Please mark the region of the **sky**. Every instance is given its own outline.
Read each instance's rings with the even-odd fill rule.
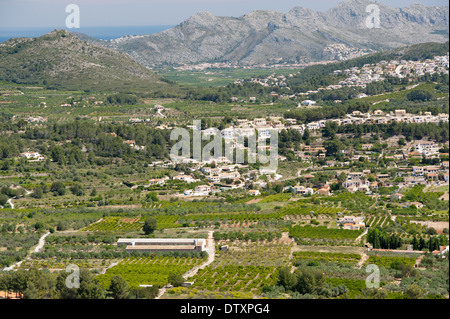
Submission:
[[[318,11],[325,11],[342,1],[339,0],[200,0],[0,0],[0,28],[16,27],[14,28],[47,27],[61,28],[65,26],[66,17],[70,14],[66,12],[66,5],[75,4],[80,7],[80,23],[81,27],[102,26],[138,26],[161,25],[176,25],[200,11],[208,11],[218,16],[241,16],[255,10],[271,10],[281,12],[288,12],[292,7],[299,6],[308,8]],[[448,0],[378,0],[378,2],[393,7],[403,7],[415,3],[421,3],[428,6],[441,6],[448,5]]]

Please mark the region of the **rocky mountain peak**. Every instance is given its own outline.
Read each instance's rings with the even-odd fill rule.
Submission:
[[[295,7],[286,13],[263,10],[257,10],[240,17],[217,17],[208,12],[200,12],[174,28],[163,32],[138,39],[123,41],[116,45],[115,49],[128,53],[141,63],[150,66],[162,64],[183,64],[207,62],[235,62],[242,65],[254,65],[271,63],[275,61],[298,62],[343,59],[365,52],[390,49],[422,42],[444,42],[448,40],[448,7],[411,6],[402,8],[392,8],[372,0],[344,0],[334,7],[325,12],[317,12],[307,8]],[[366,9],[369,4],[378,4],[380,11],[380,28],[372,29],[367,27],[365,22],[369,14]]]

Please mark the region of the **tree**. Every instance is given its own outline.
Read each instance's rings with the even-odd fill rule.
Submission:
[[[184,283],[184,279],[181,274],[175,273],[170,273],[168,276],[168,282],[174,286],[174,287],[178,287],[182,285]]]
[[[34,226],[35,230],[37,231],[44,230],[45,228],[45,224],[43,222],[39,221],[35,223]]]
[[[56,196],[60,196],[65,195],[66,191],[66,189],[63,183],[61,182],[55,182],[51,185],[50,189]]]
[[[126,299],[129,293],[129,287],[126,281],[119,275],[116,275],[111,278],[111,283],[109,289],[109,290],[112,294],[114,299]]]
[[[159,200],[157,196],[157,193],[155,192],[151,192],[146,195],[146,197],[147,201],[154,202],[160,201]]]
[[[418,250],[423,250],[423,249],[425,246],[425,241],[421,236],[419,240]]]
[[[24,292],[23,297],[25,299],[38,299],[38,292],[33,282],[30,282]]]
[[[32,194],[32,197],[38,199],[42,198],[43,194],[43,190],[42,187],[39,186],[35,188]]]
[[[414,283],[409,286],[406,292],[409,298],[412,299],[420,299],[424,294],[424,292],[420,286]]]
[[[310,132],[308,128],[307,127],[304,131],[302,138],[305,141],[309,140],[310,136],[311,136]]]
[[[279,270],[278,279],[277,285],[281,285],[282,286],[287,290],[294,290],[294,289],[297,284],[297,277],[296,275],[291,273],[289,267],[285,267]]]
[[[147,235],[152,234],[157,228],[157,221],[155,218],[151,217],[150,217],[148,218],[147,218],[144,224],[143,229],[144,233]]]
[[[323,274],[319,271],[309,270],[305,269],[297,273],[297,280],[296,289],[299,293],[304,294],[316,294],[324,288],[326,283]]]
[[[90,272],[86,269],[81,269],[79,278],[80,286],[79,288],[68,288],[66,284],[66,280],[70,273],[62,272],[58,275],[56,283],[56,288],[57,294],[60,299],[104,299],[105,295],[105,290],[98,282]]]
[[[327,156],[336,155],[342,148],[343,150],[343,145],[341,141],[337,138],[332,139],[334,140],[326,141],[324,144],[325,147],[327,151]]]
[[[423,90],[414,90],[407,94],[407,99],[411,101],[428,101],[432,99],[433,99],[433,95],[431,92]]]
[[[91,197],[93,197],[97,196],[97,192],[96,188],[93,188],[90,194]]]
[[[0,205],[3,206],[6,204],[9,198],[8,196],[4,194],[0,194]]]
[[[78,196],[82,196],[84,193],[83,189],[80,184],[74,184],[70,189],[70,190],[74,195]]]
[[[419,243],[415,235],[414,236],[412,242],[413,250],[418,250],[419,246]]]

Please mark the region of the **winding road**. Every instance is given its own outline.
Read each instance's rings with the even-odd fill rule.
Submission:
[[[11,198],[10,197],[7,201],[7,202],[11,207],[11,209],[14,209],[15,207],[12,201],[12,199],[18,199],[15,197]],[[26,195],[30,195],[32,192],[25,189],[25,191]]]
[[[45,238],[49,235],[50,235],[50,232],[48,232],[42,236],[39,240],[38,245],[34,248],[33,252],[37,253],[38,252],[44,247],[45,242]],[[24,261],[32,259],[31,258],[31,256],[29,254],[25,259],[14,264],[8,267],[3,268],[3,271],[11,271],[15,270],[16,267],[20,267],[20,266]]]
[[[15,208],[13,203],[12,202],[12,198],[9,198],[7,201],[7,202],[11,207],[13,210]]]

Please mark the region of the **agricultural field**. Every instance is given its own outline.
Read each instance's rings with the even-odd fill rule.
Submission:
[[[354,253],[355,254],[335,253],[313,252],[308,252],[293,252],[293,262],[295,263],[296,260],[308,260],[327,261],[341,263],[339,262],[353,263],[357,263],[361,259],[361,255]]]
[[[448,298],[448,258],[434,257],[430,252],[448,245],[448,186],[444,182],[444,168],[448,160],[448,128],[439,123],[366,124],[336,125],[328,120],[346,117],[355,111],[365,112],[379,109],[386,112],[404,108],[413,117],[429,111],[432,116],[448,112],[448,77],[436,75],[431,79],[412,79],[411,85],[380,83],[371,89],[382,93],[356,100],[352,97],[360,88],[337,91],[335,97],[323,90],[308,97],[292,94],[316,89],[315,84],[342,79],[329,74],[318,75],[313,81],[294,79],[292,92],[284,87],[259,87],[257,84],[225,87],[234,81],[272,74],[292,74],[295,70],[214,69],[205,71],[158,70],[168,79],[187,86],[173,94],[152,94],[139,90],[120,95],[113,92],[55,90],[45,86],[0,82],[0,268],[15,266],[13,271],[0,271],[0,286],[6,282],[9,290],[17,275],[41,273],[50,283],[61,281],[68,265],[76,265],[92,276],[89,288],[113,299],[112,278],[121,278],[132,293],[127,297],[138,298],[139,285],[153,285],[151,296],[154,299],[159,289],[170,283],[169,276],[179,277],[173,288],[159,290],[162,299],[190,298],[190,299],[228,298],[328,299],[410,298],[410,286],[420,298]],[[253,121],[259,117],[274,127],[281,125],[277,173],[261,173],[262,163],[247,163],[233,167],[224,163],[173,163],[168,158],[175,141],[170,138],[172,127],[190,128],[194,119],[202,119],[202,129],[236,127],[239,119]],[[119,238],[192,238],[208,239],[207,253],[128,253],[125,245],[116,245]],[[426,179],[427,186],[402,186],[411,177],[412,166],[438,166],[439,173],[433,183]],[[405,158],[414,151],[415,142],[435,142],[436,158]],[[377,184],[370,191],[351,192],[346,183],[351,173],[363,172],[361,181]],[[380,266],[381,287],[378,291],[366,289],[367,265]],[[366,225],[361,230],[346,230],[337,220],[345,216],[361,217]],[[415,90],[432,93],[431,100],[408,100],[408,93]],[[237,171],[239,177],[213,179],[206,168],[219,170],[219,174]],[[324,120],[326,125],[318,130],[299,130],[298,126]],[[25,152],[38,152],[45,157],[41,160],[25,160]],[[414,241],[417,253],[407,255],[386,248],[406,250]],[[295,194],[296,185],[313,189],[312,195]],[[307,98],[318,100],[315,107],[297,107]],[[203,184],[211,187],[211,191],[187,195]],[[36,280],[40,298],[51,298]],[[156,218],[156,227],[143,229],[150,217]],[[194,178],[194,182],[177,180],[183,174]],[[397,191],[405,197],[402,199],[392,199]],[[26,295],[34,294],[31,284]],[[256,197],[250,190],[261,191]],[[256,101],[250,102],[250,97],[256,96]],[[376,245],[381,250],[370,251]]]
[[[134,218],[114,217],[106,217],[100,221],[90,225],[80,231],[110,232],[137,232],[141,231],[145,220],[145,218],[139,217]],[[182,227],[182,224],[175,224],[179,217],[175,216],[155,216],[158,223],[158,227],[161,229]]]
[[[257,295],[262,293],[262,286],[274,284],[277,279],[276,267],[252,266],[236,266],[228,265],[215,268],[211,267],[201,270],[191,279],[195,282],[192,287],[199,290],[226,292],[232,291],[241,292],[251,292]]]
[[[383,267],[388,268],[392,266],[394,264],[398,264],[398,263],[406,265],[412,267],[415,263],[417,258],[414,258],[414,256],[403,257],[393,256],[386,256],[370,255],[369,259],[366,262],[366,264],[374,264],[380,267],[382,266]]]
[[[221,250],[217,251],[218,255],[214,263],[215,265],[220,266],[234,265],[245,266],[263,266],[268,267],[273,266],[278,267],[290,264],[290,258],[292,246],[292,242],[278,240],[268,241],[264,241],[254,242],[236,241],[232,242],[224,241],[219,241],[219,245],[227,245],[228,249],[225,251]],[[255,256],[265,256],[260,259],[255,258]]]
[[[271,74],[280,75],[289,75],[298,72],[298,69],[259,69],[245,70],[232,68],[208,69],[207,71],[189,70],[179,70],[167,68],[159,70],[159,74],[170,80],[183,85],[190,85],[204,87],[218,87],[225,86],[239,79],[257,77]]]
[[[204,262],[205,258],[189,257],[179,257],[158,256],[154,257],[129,257],[119,263],[118,265],[108,269],[105,274],[101,274],[96,277],[100,284],[106,288],[109,287],[112,277],[119,274],[128,284],[132,288],[136,288],[140,285],[151,285],[161,287],[167,284],[169,275],[174,274],[181,275]]]
[[[387,215],[383,215],[375,216],[377,215],[372,215],[368,217],[367,217],[365,221],[365,224],[370,227],[375,227],[379,226],[382,227],[386,227],[390,225],[391,223],[391,216]]]
[[[298,239],[312,239],[347,240],[353,240],[362,234],[363,230],[350,230],[342,229],[330,228],[323,226],[314,227],[309,225],[307,226],[295,226],[290,229],[289,233],[290,237]]]

